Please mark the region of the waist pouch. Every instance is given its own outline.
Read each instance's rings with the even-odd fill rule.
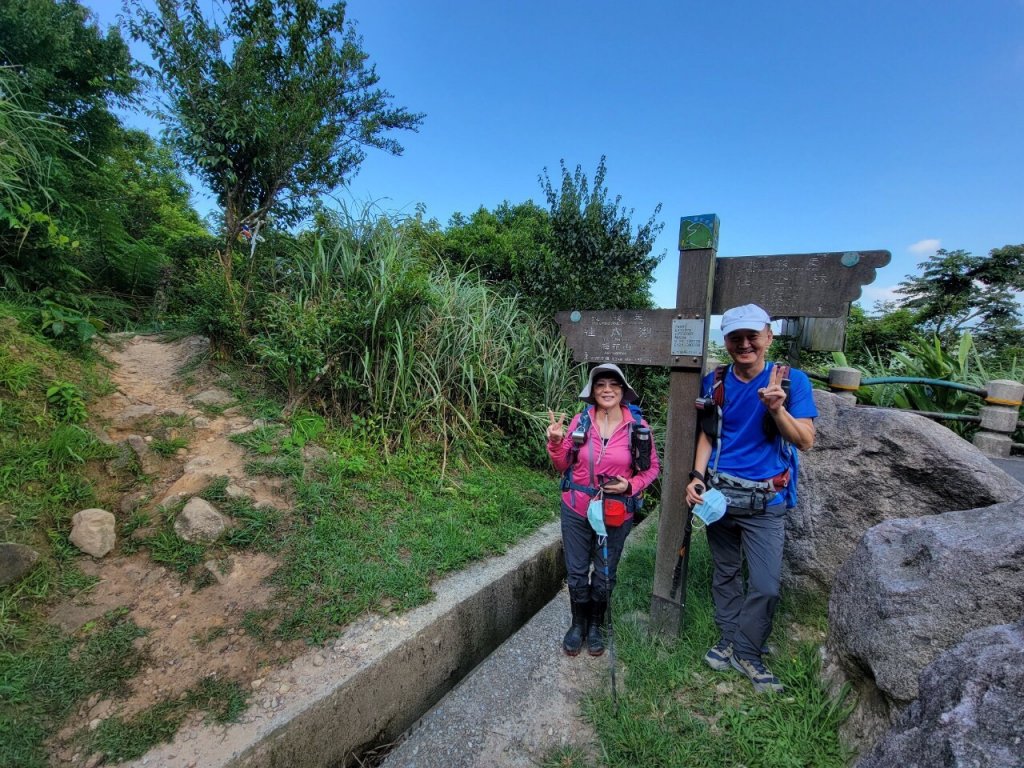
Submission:
[[[629,514],[637,515],[641,513],[643,505],[643,497],[639,494],[632,496],[603,494],[605,524],[610,527],[618,527],[622,525]],[[564,478],[561,485],[562,491],[580,491],[592,499],[600,492],[599,488],[581,485]]]
[[[743,516],[756,515],[764,512],[768,505],[777,497],[775,478],[761,481],[752,481],[722,472],[717,472],[710,481],[712,487],[718,489],[726,498],[728,505],[728,514]]]
[[[627,520],[627,504],[618,499],[605,497],[603,501],[604,522],[607,527],[620,527]]]

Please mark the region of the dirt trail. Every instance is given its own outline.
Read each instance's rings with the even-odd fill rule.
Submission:
[[[104,761],[102,755],[77,752],[75,734],[115,716],[128,717],[156,703],[176,697],[210,675],[239,682],[249,694],[248,707],[237,725],[204,725],[204,713],[194,713],[170,743],[160,745],[131,765],[191,768],[225,765],[263,729],[274,729],[345,680],[371,665],[433,620],[435,609],[429,604],[407,615],[361,617],[325,648],[310,648],[303,642],[257,641],[242,626],[247,613],[268,606],[273,594],[265,579],[279,566],[268,554],[234,553],[227,562],[207,563],[213,582],[197,591],[176,573],[153,562],[146,550],[124,555],[122,541],[100,561],[82,554],[79,567],[99,578],[95,587],[55,607],[50,620],[72,633],[112,609],[124,607],[147,634],[136,641],[148,661],[123,695],[102,700],[96,695],[74,713],[50,742],[52,767],[92,768]],[[160,521],[162,507],[202,490],[214,477],[229,477],[229,491],[246,494],[256,504],[271,504],[286,514],[292,505],[284,482],[245,475],[245,452],[228,437],[258,426],[235,407],[226,380],[207,359],[208,343],[197,336],[167,343],[151,337],[124,336],[100,345],[100,351],[113,363],[116,392],[89,407],[93,425],[104,439],[132,444],[150,484],[142,490],[119,488],[116,478],[97,484],[97,491],[121,524],[139,509]],[[549,670],[528,676],[531,684],[514,696],[509,681],[522,678],[504,671],[496,684],[506,691],[506,705],[516,712],[500,726],[505,737],[474,756],[477,765],[512,766],[535,764],[537,755],[566,743],[593,744],[596,737],[578,716],[582,681],[602,664],[573,664],[557,651],[565,610],[565,594],[553,611],[558,627],[543,630],[543,641],[532,641],[530,653],[550,643],[551,657],[540,651]],[[175,437],[188,437],[188,446],[166,459],[144,446]],[[466,732],[453,739],[452,748],[475,741],[480,722],[467,718]],[[545,707],[536,708],[537,688],[544,690]],[[475,575],[455,590],[475,588]],[[484,701],[474,706],[488,711],[494,706]]]
[[[54,608],[50,620],[71,633],[114,608],[127,607],[134,622],[148,633],[137,641],[149,661],[132,682],[126,698],[103,700],[94,697],[77,711],[60,733],[53,750],[55,766],[84,760],[67,742],[74,732],[116,714],[125,718],[164,699],[176,697],[208,675],[241,682],[248,690],[257,689],[273,664],[290,660],[307,648],[302,642],[261,644],[247,635],[242,623],[247,612],[264,608],[272,594],[265,581],[278,565],[268,554],[236,552],[226,561],[206,563],[214,583],[196,591],[177,574],[153,562],[145,550],[124,555],[119,541],[113,552],[99,561],[84,555],[79,564],[83,571],[99,579],[93,588]],[[123,495],[108,491],[110,506],[120,525],[136,508],[146,512],[154,522],[159,519],[161,506],[195,494],[216,477],[227,476],[236,492],[283,510],[290,507],[284,483],[245,475],[243,448],[229,440],[230,435],[254,428],[253,421],[232,407],[233,395],[220,387],[217,372],[206,362],[207,340],[195,336],[168,343],[151,337],[116,337],[99,349],[116,367],[111,376],[117,391],[90,407],[94,425],[100,425],[107,439],[116,442],[132,438],[139,447],[152,443],[155,435],[189,436],[189,445],[167,459],[143,447],[138,458],[152,485]],[[204,412],[197,401],[221,406]]]

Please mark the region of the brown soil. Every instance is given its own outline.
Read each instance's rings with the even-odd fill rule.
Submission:
[[[322,649],[309,649],[302,641],[280,642],[253,639],[242,625],[247,612],[269,607],[274,595],[266,580],[279,565],[269,555],[237,552],[222,562],[207,562],[211,583],[200,589],[152,560],[145,548],[125,555],[122,540],[101,560],[82,554],[78,566],[99,579],[95,587],[53,608],[50,619],[71,633],[113,609],[124,607],[146,635],[136,641],[147,662],[122,696],[86,701],[49,742],[52,767],[93,768],[104,763],[104,755],[82,753],[80,734],[111,717],[128,717],[190,689],[207,676],[239,682],[252,696],[238,726],[203,725],[204,713],[193,713],[172,743],[159,746],[134,764],[187,766],[224,765],[267,722],[279,728],[278,718],[305,711],[301,706],[396,646],[395,636],[419,632],[432,615],[427,609],[418,618],[365,616],[347,628],[339,639]],[[143,486],[110,472],[96,478],[96,494],[121,525],[137,509],[148,513],[153,521],[162,519],[162,509],[201,491],[215,477],[228,476],[235,491],[247,494],[255,504],[270,504],[286,513],[292,507],[287,486],[280,481],[246,476],[244,450],[228,437],[257,426],[228,401],[217,408],[201,407],[196,401],[227,398],[226,380],[208,358],[208,342],[198,337],[167,343],[151,337],[120,337],[105,341],[100,351],[111,361],[116,392],[89,407],[96,432],[114,443],[131,437],[136,447],[148,440],[187,437],[189,446],[167,459],[143,448],[138,458],[151,484]],[[517,765],[562,744],[593,745],[593,731],[579,719],[578,704],[582,667],[569,663],[557,650],[564,611],[565,594],[556,610],[558,626],[544,632],[555,650],[535,684],[551,695],[544,708],[520,705],[513,732],[496,741],[479,765]],[[509,752],[509,738],[534,746],[526,753]]]
[[[51,750],[55,765],[81,761],[70,742],[75,733],[112,715],[127,717],[160,701],[175,698],[207,676],[240,682],[249,690],[257,688],[268,667],[292,659],[307,647],[301,642],[260,642],[247,635],[241,624],[246,613],[267,606],[273,592],[265,581],[278,565],[271,556],[259,553],[236,553],[225,561],[207,563],[212,582],[199,590],[181,580],[180,575],[151,561],[147,549],[123,555],[120,541],[112,552],[100,560],[82,554],[80,568],[99,580],[93,588],[55,607],[49,619],[70,633],[111,610],[122,606],[147,634],[136,642],[147,661],[123,698],[87,701],[65,724]],[[121,524],[136,508],[159,520],[161,506],[200,492],[213,478],[225,476],[253,501],[285,510],[290,506],[287,490],[280,481],[246,477],[243,448],[227,439],[233,433],[253,429],[253,421],[232,408],[203,410],[193,402],[196,394],[230,401],[230,393],[218,387],[218,373],[205,357],[209,347],[204,339],[192,337],[168,344],[154,338],[136,336],[109,340],[100,350],[115,366],[112,376],[117,391],[89,408],[98,432],[115,443],[136,434],[150,443],[156,435],[189,437],[189,445],[169,459],[144,449],[140,459],[152,485],[126,491],[110,478],[96,489]],[[184,426],[167,428],[167,420]]]

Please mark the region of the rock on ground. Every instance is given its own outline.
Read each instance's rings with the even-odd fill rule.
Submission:
[[[1019,620],[1024,595],[1024,499],[1012,503],[909,520],[890,520],[871,529],[862,539],[854,554],[838,572],[830,598],[828,654],[859,693],[865,710],[852,718],[846,735],[859,744],[871,743],[918,694],[918,679],[923,668],[974,630]]]
[[[229,519],[217,511],[215,507],[204,499],[197,497],[192,497],[187,503],[174,522],[174,529],[178,536],[187,541],[215,541],[227,528],[229,524]]]
[[[27,545],[11,542],[2,542],[0,546],[0,586],[11,584],[19,580],[34,568],[40,557],[39,553]]]
[[[889,518],[917,518],[951,511],[974,509],[1012,500],[1024,493],[1024,488],[971,445],[940,424],[911,413],[854,406],[828,392],[815,391],[815,399],[820,415],[816,422],[817,439],[811,451],[801,455],[799,506],[789,512],[784,577],[785,585],[828,594],[835,574],[854,550],[865,531]]]
[[[980,768],[1019,768],[1024,762],[1024,620],[1014,624],[991,627],[968,634],[960,644],[941,655],[923,671],[920,680],[920,697],[909,708],[893,730],[878,743],[866,758],[858,762],[858,768],[906,768],[910,766],[976,766]]]
[[[72,517],[72,528],[69,538],[71,542],[82,551],[97,558],[103,557],[113,549],[116,539],[115,518],[113,514],[103,509],[92,508],[80,511]]]

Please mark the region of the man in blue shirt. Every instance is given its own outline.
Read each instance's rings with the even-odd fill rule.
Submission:
[[[700,431],[694,464],[686,490],[687,504],[697,505],[707,485],[720,489],[729,500],[726,515],[706,528],[714,565],[712,588],[716,622],[721,634],[720,641],[705,654],[705,662],[715,670],[736,669],[748,677],[758,692],[782,692],[783,686],[763,661],[762,655],[779,597],[786,514],[787,485],[796,482],[793,450],[810,450],[815,438],[814,418],[818,416],[808,376],[799,370],[790,370],[786,393],[786,367],[766,362],[765,355],[773,339],[770,316],[760,306],[749,304],[725,311],[721,324],[726,349],[732,361],[723,375],[708,374],[703,381],[703,396],[712,401],[716,386],[723,387],[719,440]],[[747,582],[743,584],[743,560],[747,565]]]

